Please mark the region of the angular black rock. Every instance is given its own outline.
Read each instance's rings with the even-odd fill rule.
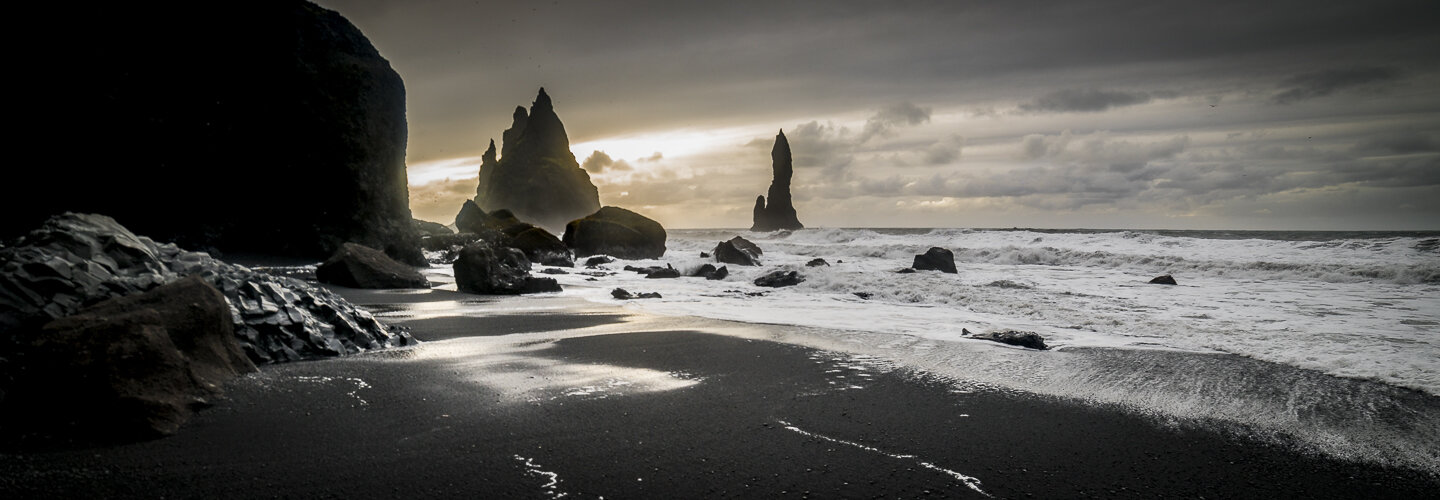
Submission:
[[[657,298],[663,298],[658,292],[643,292],[638,294],[634,294],[622,288],[617,288],[612,291],[612,297],[621,300]]]
[[[379,289],[429,288],[429,281],[414,268],[393,260],[382,252],[365,246],[346,242],[337,252],[316,268],[315,275],[319,282],[354,288]]]
[[[777,270],[769,273],[753,281],[755,285],[765,287],[781,287],[792,286],[805,281],[803,277],[799,275],[797,271],[791,271]]]
[[[1171,275],[1167,274],[1167,275],[1158,276],[1149,281],[1148,283],[1153,284],[1174,285],[1178,285],[1177,281]]]
[[[723,263],[747,266],[757,266],[761,265],[759,258],[764,253],[757,245],[737,235],[730,240],[721,242],[713,249],[713,254],[717,261]]]
[[[912,264],[912,268],[916,270],[938,270],[945,273],[957,274],[957,270],[955,266],[953,253],[949,250],[938,247],[932,247],[924,254],[916,255]]]

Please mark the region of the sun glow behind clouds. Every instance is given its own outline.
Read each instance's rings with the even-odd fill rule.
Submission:
[[[713,152],[738,149],[761,132],[763,127],[753,127],[705,129],[685,129],[602,138],[572,145],[571,149],[581,161],[595,151],[601,151],[615,159],[633,162],[654,159],[669,159],[690,157]]]

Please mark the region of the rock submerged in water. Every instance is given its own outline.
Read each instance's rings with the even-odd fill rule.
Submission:
[[[592,213],[601,208],[596,187],[592,184],[588,173],[581,168],[570,148],[565,128],[555,112],[550,96],[541,88],[528,113],[523,106],[514,111],[512,126],[502,133],[502,146],[498,160],[493,139],[482,158],[475,201],[482,210],[510,209],[518,217],[548,228],[559,228],[568,222]]]
[[[798,220],[792,201],[790,189],[793,172],[791,151],[783,130],[778,133],[771,153],[773,177],[767,193],[769,198],[768,203],[765,196],[758,196],[753,211],[753,220],[752,231],[766,231],[802,229],[804,226]]]
[[[608,256],[601,255],[599,256],[593,256],[589,258],[585,261],[585,266],[588,268],[610,263],[614,260]]]
[[[983,334],[976,334],[971,336],[971,338],[996,342],[1039,350],[1049,350],[1043,339],[1039,334],[1033,332],[1011,331],[1000,331]]]
[[[605,206],[594,213],[568,223],[562,239],[563,243],[574,251],[577,257],[597,255],[607,255],[617,258],[634,260],[641,259],[658,259],[665,254],[666,231],[658,222],[636,213],[619,207]]]
[[[553,278],[537,278],[530,275],[531,266],[524,253],[517,249],[509,247],[497,247],[483,241],[478,241],[467,245],[463,248],[453,266],[458,290],[469,293],[493,295],[513,295],[529,293],[558,292],[562,289]]]
[[[622,288],[617,288],[612,291],[612,297],[619,300],[645,299],[656,298],[662,298],[661,294],[654,292],[643,292],[638,294],[634,294]]]
[[[916,255],[912,264],[912,268],[916,270],[937,270],[945,273],[958,274],[954,261],[953,253],[950,250],[938,247],[932,247],[924,254]]]
[[[289,277],[279,276],[225,263],[199,252],[187,252],[172,244],[157,244],[148,238],[135,235],[109,217],[100,215],[67,213],[52,218],[14,245],[0,250],[0,307],[0,338],[24,328],[37,328],[43,323],[78,312],[82,306],[125,295],[146,291],[189,275],[197,275],[226,296],[234,323],[234,335],[247,355],[255,364],[279,362],[354,353],[370,349],[410,345],[416,341],[405,331],[388,327],[331,292]]]
[[[722,280],[728,276],[728,266],[722,266],[718,269],[712,264],[707,263],[700,266],[687,274],[687,276],[696,277],[703,277],[709,280]]]
[[[753,281],[756,286],[777,288],[779,287],[794,286],[806,280],[796,271],[775,270]]]
[[[407,264],[423,264],[409,206],[405,159],[407,139],[405,86],[400,76],[359,30],[338,13],[304,1],[274,2],[197,2],[180,6],[172,2],[60,4],[29,3],[33,19],[64,19],[69,46],[85,48],[85,64],[73,64],[60,60],[34,72],[29,94],[47,105],[46,113],[36,113],[33,130],[71,130],[76,116],[84,116],[89,130],[85,147],[67,150],[67,168],[30,169],[26,181],[0,184],[0,239],[20,235],[61,211],[104,213],[126,223],[134,232],[190,249],[325,259],[347,241],[372,246]],[[35,186],[65,186],[37,196]],[[224,183],[196,172],[210,172],[224,177]]]
[[[415,269],[407,265],[397,262],[378,250],[352,243],[346,243],[332,256],[316,268],[315,275],[319,282],[354,288],[375,289],[429,288],[429,281]]]
[[[110,299],[49,323],[36,332],[22,332],[15,341],[22,363],[11,370],[17,375],[9,404],[14,414],[6,418],[27,421],[27,429],[71,435],[77,432],[102,440],[144,439],[172,434],[191,416],[194,407],[221,393],[220,385],[236,376],[257,370],[236,341],[230,309],[224,295],[196,275],[143,292]]]
[[[729,240],[720,242],[712,252],[717,262],[747,266],[761,266],[760,257],[764,252],[756,245],[740,236],[736,236]]]
[[[1171,275],[1167,274],[1153,278],[1148,283],[1152,284],[1173,285],[1178,285],[1177,281]]]

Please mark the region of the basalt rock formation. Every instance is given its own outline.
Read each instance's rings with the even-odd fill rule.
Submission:
[[[347,242],[335,254],[318,266],[315,271],[316,278],[319,282],[354,288],[379,289],[429,288],[429,281],[416,269],[391,259],[382,252],[365,246]]]
[[[414,340],[407,332],[384,325],[334,293],[299,280],[221,262],[204,253],[186,251],[171,243],[159,244],[146,237],[133,234],[108,216],[68,213],[52,218],[11,246],[0,249],[0,358],[5,358],[12,339],[21,332],[32,331],[49,322],[79,312],[82,308],[108,299],[144,292],[188,276],[199,276],[225,296],[233,323],[234,335],[244,353],[257,364],[357,353],[365,350],[414,344]]]
[[[791,151],[787,140],[782,131],[776,136],[776,141],[771,153],[772,157],[773,179],[768,191],[768,204],[765,196],[758,196],[754,209],[752,231],[768,231],[801,229],[805,227],[798,220],[795,208],[792,203],[790,189],[793,172]]]
[[[35,88],[16,91],[35,104],[16,118],[31,137],[16,138],[40,158],[14,160],[17,164],[49,166],[26,168],[25,179],[0,182],[0,238],[20,235],[52,215],[68,211],[105,213],[138,233],[193,249],[324,258],[348,241],[382,249],[392,257],[415,264],[423,262],[408,206],[406,97],[402,79],[357,28],[339,14],[303,0],[278,0],[261,2],[165,2],[26,5],[36,11],[17,17],[55,25],[46,28],[62,34],[68,48],[41,51],[25,84]]]
[[[931,247],[926,253],[917,255],[914,258],[912,268],[916,270],[937,270],[945,273],[956,274],[958,271],[955,265],[953,253],[950,250],[938,247]]]
[[[736,236],[730,240],[720,242],[713,250],[714,258],[719,262],[747,266],[761,266],[760,257],[764,253],[758,246],[740,236]]]
[[[497,160],[493,139],[483,157],[475,201],[486,213],[508,208],[516,216],[545,228],[559,229],[569,222],[592,213],[600,208],[598,191],[571,152],[565,129],[553,108],[551,99],[542,88],[527,114],[524,107],[516,107],[511,128],[503,132],[501,153]]]

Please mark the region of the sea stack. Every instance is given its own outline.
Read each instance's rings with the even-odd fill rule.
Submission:
[[[767,205],[765,196],[758,196],[755,204],[752,231],[768,231],[801,229],[805,226],[799,222],[791,200],[790,186],[793,173],[791,151],[787,140],[782,131],[777,134],[776,141],[771,153],[772,157],[773,179],[768,191],[769,201]]]
[[[564,126],[554,111],[551,99],[542,87],[527,114],[525,107],[516,107],[512,126],[502,134],[502,146],[498,160],[493,140],[483,157],[475,201],[486,213],[508,208],[516,217],[557,232],[569,222],[600,210],[598,191],[571,151]]]

